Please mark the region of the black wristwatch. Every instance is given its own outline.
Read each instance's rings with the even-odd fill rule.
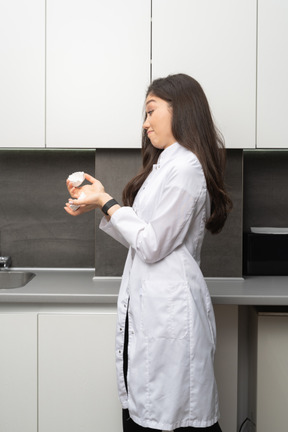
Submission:
[[[118,202],[114,199],[110,199],[110,200],[106,202],[104,206],[102,208],[102,212],[107,215],[108,215],[108,211],[112,206],[117,205],[118,205]]]

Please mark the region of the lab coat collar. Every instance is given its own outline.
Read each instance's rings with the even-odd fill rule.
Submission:
[[[158,159],[156,166],[158,169],[169,160],[173,159],[173,157],[178,151],[181,146],[180,145],[178,142],[176,142],[174,143],[165,149],[163,150]]]

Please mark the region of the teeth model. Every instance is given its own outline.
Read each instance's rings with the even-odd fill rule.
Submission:
[[[72,182],[74,187],[77,187],[81,185],[85,179],[84,172],[75,172],[70,175],[69,174],[68,180]]]
[[[69,174],[68,180],[71,181],[74,187],[78,187],[82,184],[85,179],[84,172],[75,172],[70,175]],[[74,211],[76,211],[80,206],[78,205],[70,204],[70,208]],[[84,192],[81,192],[79,199],[84,198],[85,196]]]

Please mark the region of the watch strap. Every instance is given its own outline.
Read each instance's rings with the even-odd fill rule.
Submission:
[[[107,215],[108,215],[108,211],[112,206],[117,205],[118,205],[118,202],[114,199],[110,199],[110,200],[106,202],[104,206],[102,208],[102,212]]]

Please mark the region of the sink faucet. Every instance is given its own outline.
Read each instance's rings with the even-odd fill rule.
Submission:
[[[0,256],[0,270],[4,269],[8,269],[11,266],[12,262],[12,261],[10,256]]]

